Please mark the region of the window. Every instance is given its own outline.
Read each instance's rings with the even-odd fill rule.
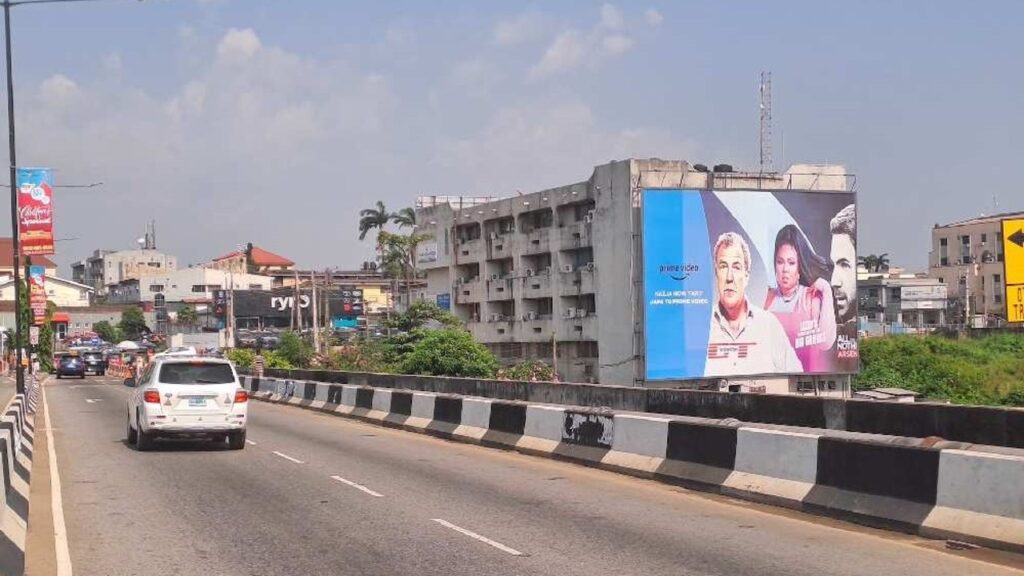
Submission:
[[[262,286],[258,284],[249,284],[248,287],[249,290],[261,290]]]
[[[159,382],[170,384],[224,384],[234,382],[234,375],[229,364],[196,362],[164,364],[160,369]]]
[[[982,233],[981,236],[981,243],[983,244],[987,243],[987,235],[986,233]]]
[[[938,281],[940,284],[944,284],[944,278],[939,276]]]
[[[868,291],[868,296],[872,298],[876,298],[879,296],[879,292],[877,288],[870,288]]]
[[[598,343],[594,341],[585,341],[583,342],[577,342],[577,356],[583,358],[598,358]]]
[[[206,286],[201,284],[199,285],[192,285],[191,291],[194,293],[205,293],[206,291]]]
[[[149,291],[153,293],[157,293],[165,291],[164,290],[164,285],[157,284],[153,284],[149,286]]]

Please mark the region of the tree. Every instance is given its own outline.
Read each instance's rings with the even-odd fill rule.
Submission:
[[[489,378],[493,377],[498,367],[498,362],[492,353],[483,345],[473,340],[472,336],[464,329],[448,329],[426,332],[409,353],[402,359],[401,368],[402,373],[443,376]]]
[[[21,336],[17,341],[19,347],[23,348],[27,348],[30,340],[29,327],[33,325],[33,321],[32,312],[30,308],[30,299],[27,282],[22,280],[20,284],[21,289],[19,307],[19,313],[22,327]]]
[[[198,316],[194,308],[189,305],[187,305],[178,311],[177,315],[178,323],[188,326],[194,326],[198,321]]]
[[[888,257],[888,253],[884,253],[877,256],[875,272],[883,271],[889,271],[890,261]]]
[[[45,373],[50,372],[53,367],[53,346],[54,334],[52,326],[52,321],[54,313],[56,309],[56,305],[51,302],[47,302],[47,308],[45,321],[40,330],[39,339],[39,344],[35,347],[40,363],[40,370]]]
[[[890,261],[888,257],[888,253],[884,253],[880,255],[870,254],[866,256],[859,257],[858,260],[859,265],[864,267],[869,272],[879,272],[888,271],[890,266]]]
[[[359,232],[359,240],[364,240],[366,235],[373,229],[384,230],[384,228],[391,219],[393,215],[388,212],[383,202],[378,200],[376,203],[376,208],[365,209],[360,211]]]
[[[122,341],[120,330],[109,322],[105,320],[94,323],[93,330],[102,340],[112,343],[116,343]]]
[[[132,340],[136,340],[144,333],[148,331],[143,313],[139,308],[134,306],[125,309],[122,313],[119,329],[124,338]]]
[[[414,228],[416,225],[416,216],[414,208],[406,207],[393,214],[392,215],[392,221],[401,228],[407,228],[405,227]]]
[[[407,310],[390,321],[390,326],[395,329],[403,331],[411,331],[422,327],[429,321],[433,320],[445,327],[454,328],[459,327],[463,324],[458,318],[449,312],[442,309],[433,302],[425,301],[417,301],[410,304]]]
[[[286,332],[281,336],[279,345],[276,351],[276,356],[280,357],[292,365],[304,368],[308,366],[313,354],[313,349],[311,344],[294,332]]]

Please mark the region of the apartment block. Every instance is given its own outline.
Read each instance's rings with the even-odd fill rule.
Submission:
[[[714,171],[683,161],[630,159],[597,166],[585,181],[546,190],[502,198],[480,197],[422,197],[417,200],[417,233],[430,237],[418,246],[417,266],[426,276],[425,297],[436,301],[464,320],[475,338],[489,347],[505,363],[515,363],[529,358],[554,363],[561,380],[626,385],[644,385],[643,295],[641,193],[644,188],[845,190],[848,186],[844,167],[799,165],[782,174],[735,173],[727,166]],[[782,378],[762,389],[796,389],[798,378]]]
[[[949,322],[962,324],[968,320],[974,326],[997,325],[1006,318],[1006,300],[1004,292],[1004,259],[1001,223],[1003,219],[1024,218],[1024,212],[1013,212],[980,217],[944,225],[934,225],[931,235],[932,248],[929,257],[929,275],[946,285],[950,301]]]

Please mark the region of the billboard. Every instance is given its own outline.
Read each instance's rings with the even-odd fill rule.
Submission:
[[[846,192],[666,189],[643,190],[643,258],[646,380],[663,380],[762,375],[852,373],[858,370],[855,194]]]
[[[29,301],[33,316],[33,323],[36,325],[43,325],[45,321],[47,309],[47,295],[45,285],[45,271],[44,267],[34,265],[29,267]]]
[[[54,255],[52,171],[46,168],[18,168],[16,178],[18,206],[18,223],[22,255]]]
[[[422,242],[416,246],[416,263],[421,264],[434,263],[438,261],[438,246],[436,242]]]

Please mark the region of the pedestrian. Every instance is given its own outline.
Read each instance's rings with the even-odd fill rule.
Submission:
[[[265,360],[262,354],[261,348],[257,348],[256,353],[252,365],[252,369],[253,377],[260,379],[264,376],[263,375],[265,364]]]

